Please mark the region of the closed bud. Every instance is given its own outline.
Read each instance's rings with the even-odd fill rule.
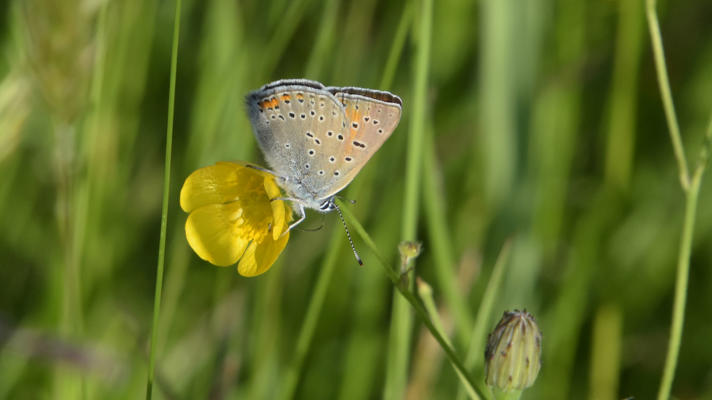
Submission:
[[[536,379],[541,366],[541,333],[532,315],[525,311],[515,310],[511,312],[505,312],[493,332],[489,335],[485,353],[485,381],[488,385],[503,391],[523,390],[531,386]]]
[[[417,241],[402,241],[398,246],[399,253],[400,253],[403,264],[407,264],[411,260],[417,257],[421,253],[422,247],[422,243]]]

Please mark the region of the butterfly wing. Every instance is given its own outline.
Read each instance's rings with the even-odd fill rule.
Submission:
[[[338,156],[338,168],[341,173],[339,180],[332,185],[328,193],[321,191],[318,195],[324,197],[337,193],[350,183],[367,162],[373,155],[391,135],[400,121],[402,109],[402,100],[397,96],[389,92],[353,87],[329,87],[325,89],[333,94],[343,107],[346,118],[347,134]]]

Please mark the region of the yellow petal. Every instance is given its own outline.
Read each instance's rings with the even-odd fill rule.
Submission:
[[[292,210],[286,202],[280,200],[276,200],[272,202],[273,219],[272,232],[273,240],[277,240],[289,227],[289,223],[292,219]]]
[[[272,200],[280,197],[281,193],[272,176],[265,176],[264,181],[264,188],[270,200],[270,205],[271,207],[273,220],[272,225],[272,235],[274,240],[277,240],[285,230],[286,226],[285,221],[285,214],[288,214],[285,210],[285,202],[281,200]]]
[[[180,206],[186,213],[206,205],[225,203],[237,200],[243,195],[248,192],[257,190],[264,191],[261,187],[264,178],[261,172],[238,163],[226,162],[220,162],[215,165],[202,168],[192,173],[186,180],[181,190],[180,197]]]
[[[262,242],[252,242],[243,255],[238,265],[238,273],[243,276],[250,277],[264,273],[270,268],[284,248],[289,238],[289,232],[288,232],[274,241],[270,236],[266,236]]]
[[[249,242],[249,238],[243,234],[244,225],[242,216],[243,210],[237,202],[228,204],[210,204],[194,210],[188,217],[185,228],[187,239],[191,247],[199,257],[217,266],[227,266],[235,264],[243,254]]]

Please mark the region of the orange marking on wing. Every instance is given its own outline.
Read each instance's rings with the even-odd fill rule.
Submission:
[[[350,132],[349,136],[350,140],[357,139],[360,134],[361,121],[362,113],[354,108],[353,107],[349,107],[345,109],[345,113],[349,122],[349,132]],[[358,124],[358,127],[354,127],[353,124],[354,122]]]
[[[276,98],[272,98],[271,100],[270,98],[268,105],[269,103],[269,108],[273,108],[278,105],[278,100]]]
[[[358,128],[354,128],[353,125],[350,129],[350,136],[349,136],[352,141],[358,139],[360,135],[360,131]]]
[[[298,93],[296,96],[298,100],[303,100],[304,98],[304,96],[303,95]]]
[[[289,101],[291,98],[292,97],[288,94],[284,94],[281,96],[281,100],[284,101]]]

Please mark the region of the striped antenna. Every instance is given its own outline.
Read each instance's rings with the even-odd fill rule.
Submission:
[[[332,204],[333,206],[336,210],[343,225],[347,235],[347,237],[353,251],[355,257],[360,266],[363,266],[363,262],[355,248],[354,244],[350,235],[350,233],[344,219],[340,209],[332,199]]]

